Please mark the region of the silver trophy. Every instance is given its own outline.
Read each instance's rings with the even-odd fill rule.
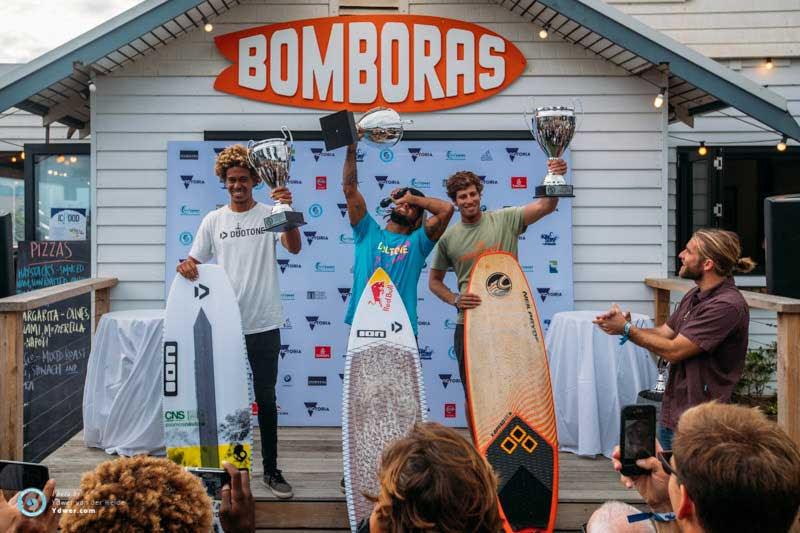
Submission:
[[[573,137],[576,129],[576,115],[575,108],[563,106],[536,107],[532,114],[525,113],[526,123],[537,142],[549,160],[560,159]],[[563,175],[553,174],[548,171],[541,185],[535,188],[535,197],[574,197],[572,185],[567,184]]]
[[[289,179],[289,171],[292,158],[293,139],[290,131],[285,126],[281,128],[284,138],[274,138],[257,141],[249,141],[248,146],[248,155],[250,163],[259,177],[272,189],[285,186]],[[264,219],[265,225],[268,231],[277,232],[283,232],[306,224],[302,213],[294,211],[288,205],[278,203],[270,216]]]
[[[396,145],[402,139],[404,131],[404,125],[414,122],[410,120],[401,120],[400,115],[393,109],[382,107],[377,107],[366,112],[358,122],[356,126],[360,140],[373,147],[382,149]]]

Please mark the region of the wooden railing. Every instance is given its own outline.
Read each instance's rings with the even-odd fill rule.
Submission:
[[[23,388],[24,370],[23,347],[23,313],[41,306],[55,303],[76,296],[92,292],[95,294],[95,308],[94,321],[95,327],[101,316],[110,310],[110,289],[118,283],[118,279],[103,277],[71,282],[0,299],[0,459],[23,461]]]
[[[773,311],[777,312],[777,377],[778,399],[778,423],[800,446],[800,299],[794,299],[743,290],[741,292],[749,306],[753,308]],[[655,289],[655,321],[657,326],[665,323],[670,314],[670,290],[684,293],[696,286],[694,282],[682,279],[660,279],[646,278],[645,284]]]

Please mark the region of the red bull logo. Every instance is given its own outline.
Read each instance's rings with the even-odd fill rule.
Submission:
[[[391,303],[394,289],[393,285],[387,284],[383,281],[379,281],[371,284],[370,288],[372,293],[372,300],[370,304],[379,306],[384,311],[389,311],[391,307]]]

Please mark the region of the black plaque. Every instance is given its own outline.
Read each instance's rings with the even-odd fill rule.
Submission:
[[[90,293],[23,312],[24,381],[24,461],[39,462],[82,429],[82,400],[91,340],[91,300]],[[90,278],[90,243],[86,241],[26,241],[19,244],[16,290],[21,293],[83,279]]]
[[[353,113],[345,110],[319,118],[326,150],[328,151],[353,144],[358,140],[358,135]]]

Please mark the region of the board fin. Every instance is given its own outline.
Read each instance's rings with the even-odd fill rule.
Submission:
[[[219,442],[217,420],[214,363],[212,329],[211,325],[202,307],[198,313],[193,329],[194,333],[196,398],[199,424],[200,460],[201,466],[216,468],[220,466],[219,455]]]

